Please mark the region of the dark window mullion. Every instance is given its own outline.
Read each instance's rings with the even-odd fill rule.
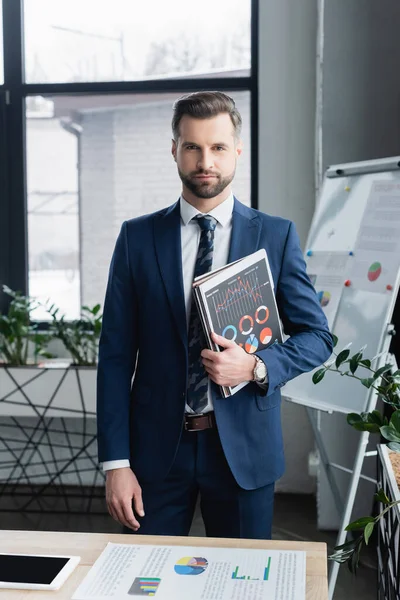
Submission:
[[[258,90],[259,50],[259,0],[251,0],[251,34],[250,38],[251,42],[251,81],[249,85],[250,95],[250,114],[251,150],[251,158],[250,162],[251,166],[251,204],[253,208],[258,208],[259,204],[259,161],[259,154],[258,150],[259,144],[259,94]]]
[[[7,300],[1,293],[3,284],[7,284],[9,280],[9,216],[8,193],[7,186],[8,182],[7,171],[7,153],[6,130],[6,92],[0,92],[0,216],[0,307],[1,312],[6,310]]]
[[[22,8],[22,3],[18,0],[3,0],[4,44],[4,75],[6,104],[5,109],[6,128],[5,135],[5,149],[7,154],[5,163],[7,186],[7,194],[5,200],[8,205],[8,264],[6,268],[8,279],[5,283],[10,287],[23,293],[27,293],[27,278],[28,266],[26,212],[25,159],[25,129],[24,100],[22,92],[23,78]]]
[[[3,21],[4,43],[4,81],[6,89],[11,90],[21,86],[23,82],[23,66],[24,62],[23,49],[23,35],[22,31],[23,25],[23,15],[22,0],[3,0]]]
[[[201,78],[194,78],[192,79],[183,77],[182,79],[166,79],[142,81],[95,82],[64,83],[28,84],[23,85],[23,95],[88,94],[115,93],[155,93],[159,92],[164,93],[184,93],[187,91],[194,91],[207,89],[212,90],[246,91],[250,89],[252,84],[252,77]]]

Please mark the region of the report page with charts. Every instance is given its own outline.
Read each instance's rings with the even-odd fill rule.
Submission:
[[[132,599],[142,597],[155,597],[160,600],[305,600],[306,564],[306,552],[277,550],[179,546],[131,545],[109,543],[106,547],[74,594],[72,600],[93,600],[99,598]]]

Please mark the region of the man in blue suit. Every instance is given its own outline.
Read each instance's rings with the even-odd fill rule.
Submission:
[[[106,498],[110,515],[130,530],[147,534],[188,535],[199,493],[207,535],[215,537],[271,538],[274,484],[285,470],[280,415],[280,388],[289,380],[323,363],[332,353],[332,338],[305,267],[294,223],[246,207],[233,197],[231,186],[242,147],[240,140],[241,118],[231,97],[219,92],[197,92],[181,98],[174,104],[172,153],[182,182],[182,196],[173,206],[123,223],[110,265],[99,352],[97,409],[99,458],[106,472]],[[214,335],[214,341],[225,350],[215,353],[206,347],[192,299],[192,277],[241,258],[265,247],[275,285],[276,300],[284,328],[290,339],[250,355],[233,341]],[[226,400],[219,393],[219,385],[233,386],[245,381],[250,383]]]

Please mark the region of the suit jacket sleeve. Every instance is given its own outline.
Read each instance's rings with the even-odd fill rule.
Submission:
[[[103,314],[102,329],[99,346],[99,357],[97,377],[97,423],[99,462],[130,458],[129,420],[131,383],[135,366],[137,351],[137,301],[129,261],[127,233],[127,223],[124,222],[117,240],[110,267]]]
[[[278,308],[285,333],[291,336],[285,343],[274,345],[257,353],[267,366],[269,383],[267,395],[273,394],[287,382],[300,374],[311,370],[321,364],[329,358],[333,349],[333,340],[329,330],[327,321],[318,301],[316,293],[306,273],[306,267],[297,233],[294,224],[290,223],[286,240],[280,274],[276,290],[276,296]]]

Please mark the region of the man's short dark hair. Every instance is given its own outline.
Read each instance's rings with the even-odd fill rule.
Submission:
[[[187,94],[181,97],[174,103],[173,108],[172,129],[175,142],[179,137],[179,127],[181,119],[185,115],[199,119],[208,119],[224,113],[229,114],[233,125],[235,137],[239,138],[241,133],[242,119],[233,99],[225,93],[216,91],[204,91]]]

